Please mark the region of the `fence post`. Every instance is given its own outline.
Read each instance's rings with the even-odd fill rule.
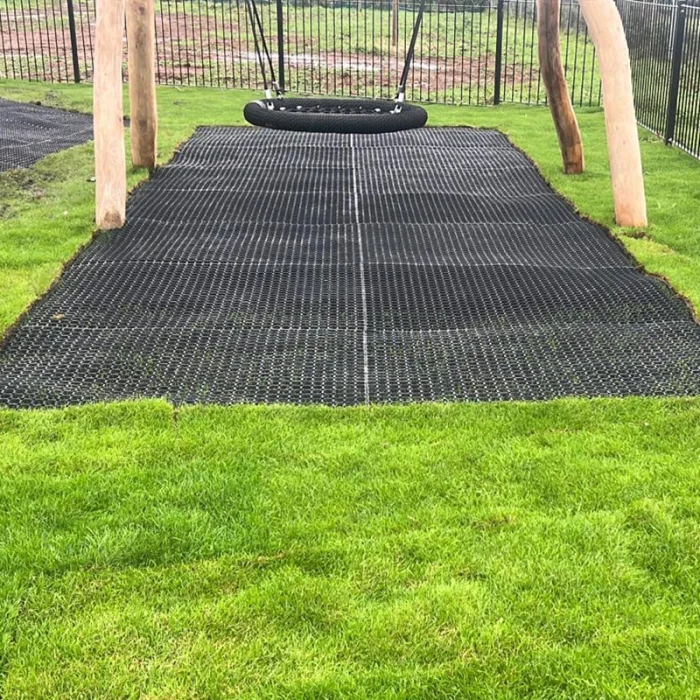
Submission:
[[[495,71],[494,100],[494,105],[500,104],[501,100],[502,69],[503,57],[504,12],[504,4],[505,0],[497,0],[497,19],[496,42]]]
[[[277,29],[278,51],[278,85],[281,91],[285,92],[285,66],[284,43],[284,27],[283,4],[283,0],[276,0]]]
[[[673,142],[675,135],[676,120],[679,97],[683,50],[685,35],[686,5],[680,2],[677,8],[676,24],[673,48],[673,55],[669,96],[665,135],[665,141],[668,146]]]
[[[67,0],[67,4],[69,24],[69,30],[71,43],[72,63],[73,65],[74,83],[80,83],[81,79],[78,54],[77,35],[73,0]]]

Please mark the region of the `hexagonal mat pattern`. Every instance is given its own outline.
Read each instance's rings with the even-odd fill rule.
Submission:
[[[700,331],[685,303],[661,280],[645,275],[606,230],[584,220],[546,184],[531,161],[498,132],[449,127],[371,136],[279,132],[246,128],[200,128],[169,166],[160,169],[130,199],[126,228],[99,234],[6,339],[0,354],[0,404],[13,407],[41,407],[142,397],[164,397],[176,403],[262,402],[348,405],[377,402],[535,400],[567,396],[682,395],[700,394]]]
[[[0,98],[0,172],[15,169],[28,167],[47,155],[93,140],[93,120],[91,115],[31,104],[16,102]]]

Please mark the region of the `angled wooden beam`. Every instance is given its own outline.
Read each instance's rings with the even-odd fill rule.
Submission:
[[[558,137],[563,160],[564,172],[568,174],[581,174],[585,166],[584,154],[580,130],[573,108],[569,93],[561,57],[560,40],[560,0],[537,0],[538,16],[538,47],[541,72]]]
[[[120,228],[125,224],[127,187],[123,116],[122,63],[124,20],[124,0],[96,0],[96,38],[93,98],[96,175],[96,223],[102,229]]]
[[[632,78],[629,53],[622,21],[614,0],[580,0],[580,5],[591,37],[597,51],[603,88],[604,106],[611,173],[617,223],[622,226],[643,227],[647,225],[647,212],[641,154],[634,104]]]
[[[126,16],[128,47],[129,88],[131,109],[131,128],[132,164],[138,167],[155,168],[157,152],[157,130],[158,126],[156,92],[155,14],[155,0],[126,0]]]

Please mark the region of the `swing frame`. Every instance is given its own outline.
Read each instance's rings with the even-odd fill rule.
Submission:
[[[125,224],[127,187],[122,80],[122,53],[125,16],[129,40],[129,89],[132,118],[131,124],[132,164],[138,167],[154,167],[156,163],[158,126],[156,97],[154,0],[96,0],[96,30],[94,94],[96,185],[96,222],[100,229],[120,228]],[[621,17],[613,0],[580,0],[582,11],[598,53],[604,94],[608,96],[604,104],[616,219],[621,226],[639,227],[647,225],[647,217],[640,149],[634,108],[630,62]],[[580,135],[571,105],[567,100],[559,46],[559,26],[551,17],[558,17],[559,0],[538,0],[538,26],[543,74],[562,149],[570,147],[567,139],[580,142]],[[580,159],[576,169],[583,170],[583,147],[578,157],[574,152],[574,163]],[[405,75],[401,85],[405,90]],[[397,102],[404,102],[398,95]]]

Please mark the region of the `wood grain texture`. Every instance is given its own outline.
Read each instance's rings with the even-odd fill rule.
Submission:
[[[132,164],[138,167],[155,168],[157,153],[157,132],[158,126],[156,92],[155,17],[155,0],[126,0],[126,16],[128,43],[129,88],[131,109],[131,128]]]
[[[545,86],[562,153],[564,172],[568,174],[581,174],[585,167],[584,153],[580,129],[573,108],[569,93],[561,57],[559,20],[560,14],[560,0],[537,0],[538,14],[538,47],[542,78]]]
[[[621,17],[613,0],[580,0],[580,5],[592,40],[597,50],[603,87],[606,126],[615,209],[616,221],[620,226],[643,227],[647,225],[647,211],[644,180],[633,96],[633,89],[629,53]]]
[[[124,0],[96,0],[96,32],[94,86],[94,117],[96,180],[96,223],[102,229],[122,228],[126,219],[126,197],[127,193],[123,111],[122,74],[122,58],[124,26]]]

